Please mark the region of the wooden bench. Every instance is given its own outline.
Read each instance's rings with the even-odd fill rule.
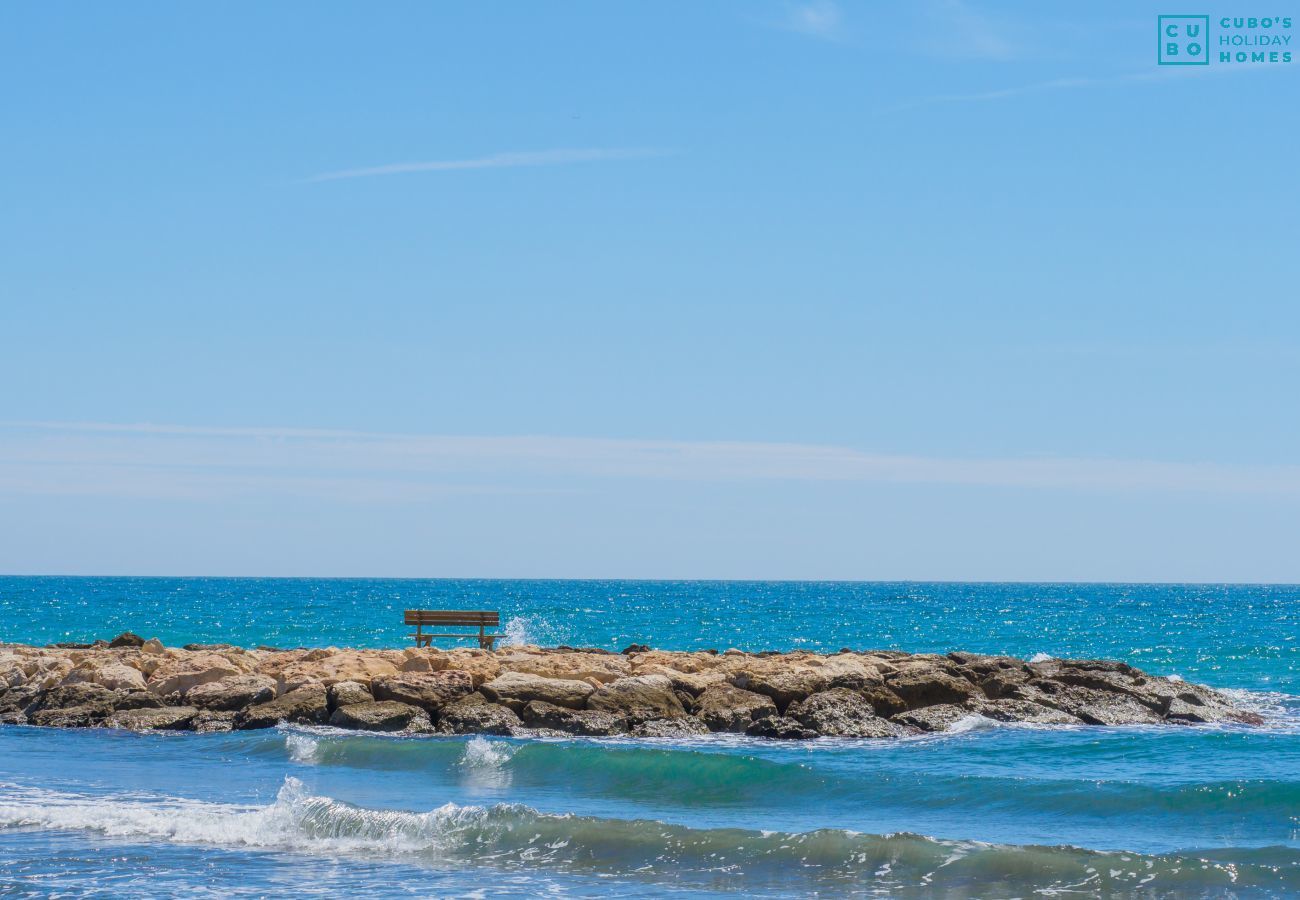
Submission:
[[[495,611],[463,610],[404,610],[404,624],[416,626],[416,632],[411,636],[417,646],[429,646],[432,638],[477,638],[480,648],[490,650],[494,649],[494,642],[503,635],[485,633],[488,627],[495,628],[499,626],[499,613]],[[439,627],[478,627],[478,633],[443,633],[427,632],[423,630],[426,626]]]

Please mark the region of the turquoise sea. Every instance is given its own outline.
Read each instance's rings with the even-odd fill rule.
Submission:
[[[1259,897],[1300,896],[1300,586],[247,579],[2,577],[0,581],[0,640],[34,643],[107,638],[128,629],[174,644],[212,642],[284,646],[402,646],[402,608],[500,608],[511,641],[621,648],[633,642],[664,648],[973,650],[1022,656],[1103,657],[1231,690],[1267,715],[1265,727],[1062,728],[1002,725],[971,717],[954,733],[887,742],[822,740],[795,744],[731,737],[668,741],[397,737],[297,728],[219,735],[149,734],[0,727],[0,896],[266,895],[601,896]]]

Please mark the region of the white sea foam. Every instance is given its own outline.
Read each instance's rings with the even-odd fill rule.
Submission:
[[[508,744],[490,741],[481,736],[475,736],[467,742],[458,764],[464,768],[481,770],[488,769],[499,769],[507,763],[513,754],[514,748]]]
[[[293,762],[312,764],[318,761],[319,744],[316,738],[301,733],[285,732],[285,745],[289,757]]]
[[[949,734],[960,734],[991,730],[1004,727],[1003,723],[975,713],[965,716],[953,723],[944,733]]]
[[[1031,663],[1041,663],[1051,661],[1055,659],[1055,657],[1049,654],[1041,652],[1037,652],[1028,661]]]
[[[481,736],[474,736],[467,743],[457,764],[464,770],[468,782],[479,787],[503,788],[509,786],[513,778],[513,773],[508,769],[507,765],[516,748],[503,742],[490,741]]]
[[[372,810],[352,807],[327,798],[311,796],[300,780],[288,777],[272,804],[260,807],[168,798],[153,800],[96,797],[34,789],[6,790],[0,797],[0,827],[35,827],[64,830],[91,830],[110,836],[151,838],[173,842],[274,849],[348,851],[391,854],[436,849],[441,836],[463,818],[484,812],[480,808],[448,805],[427,813]]]

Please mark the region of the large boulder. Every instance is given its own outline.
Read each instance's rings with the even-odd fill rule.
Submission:
[[[730,676],[731,683],[737,687],[770,697],[780,710],[784,710],[789,704],[830,687],[830,676],[820,667],[815,667],[782,658],[766,658],[748,661]]]
[[[750,736],[778,739],[804,739],[818,737],[817,732],[804,726],[796,720],[783,716],[772,716],[756,720],[746,730],[746,734]]]
[[[376,700],[391,700],[417,706],[434,713],[444,705],[472,692],[474,688],[471,677],[467,672],[446,670],[432,673],[401,673],[374,679],[371,683],[371,692]]]
[[[827,657],[821,667],[821,673],[826,677],[830,688],[846,688],[858,690],[882,684],[884,679],[877,661],[865,658],[858,654],[843,653]]]
[[[104,724],[108,727],[135,731],[158,730],[183,730],[189,728],[198,711],[194,706],[166,706],[158,708],[150,708],[118,711],[108,717]]]
[[[145,639],[132,632],[128,631],[120,634],[111,640],[108,645],[111,648],[139,648],[145,643]]]
[[[8,724],[23,725],[28,723],[27,710],[37,702],[41,692],[34,688],[24,686],[10,688],[0,692],[0,724]]]
[[[496,655],[480,648],[457,647],[444,651],[447,661],[447,668],[465,672],[469,674],[476,689],[497,676],[504,670]]]
[[[684,693],[693,696],[697,696],[710,687],[720,684],[729,684],[726,673],[713,671],[685,672],[658,664],[650,664],[636,667],[635,675],[655,674],[667,677],[672,684],[674,691],[680,694]]]
[[[558,679],[520,672],[507,672],[483,684],[479,690],[490,700],[507,705],[517,710],[532,701],[539,701],[556,706],[581,710],[595,690],[594,686],[587,682],[573,679]]]
[[[1047,725],[1078,725],[1083,724],[1082,720],[1064,711],[1029,700],[1004,698],[977,703],[977,710],[981,715],[997,721],[1029,723]]]
[[[438,720],[437,729],[442,734],[477,734],[512,735],[524,724],[514,711],[505,706],[490,702],[480,693],[475,692],[448,704],[441,709]]]
[[[219,733],[230,732],[233,728],[237,713],[233,711],[217,710],[199,710],[190,724],[190,729],[197,733]]]
[[[327,686],[342,681],[353,681],[364,684],[371,684],[374,679],[397,675],[398,665],[374,652],[351,651],[331,651],[322,655],[315,655],[320,651],[313,651],[299,660],[284,667],[278,676],[279,692],[284,693],[310,683],[317,683]]]
[[[322,724],[327,720],[328,714],[325,688],[319,685],[307,685],[273,700],[248,707],[239,712],[234,722],[234,727],[243,730],[265,728],[281,723]]]
[[[160,696],[167,696],[174,693],[184,694],[194,687],[244,673],[244,669],[225,656],[212,653],[188,653],[171,658],[165,658],[152,672],[148,680],[148,689]]]
[[[631,674],[631,666],[625,656],[571,652],[537,654],[513,653],[508,652],[498,661],[511,672],[532,674],[552,679],[571,680],[605,683]]]
[[[88,704],[79,706],[42,709],[27,713],[27,721],[31,724],[39,726],[72,728],[79,727],[92,727],[101,724],[115,711],[110,707]]]
[[[533,700],[524,705],[519,717],[531,728],[549,729],[570,734],[588,736],[608,736],[626,733],[628,726],[626,718],[605,711],[589,710],[576,710],[541,701]]]
[[[203,709],[238,710],[260,703],[264,703],[275,698],[275,681],[264,675],[232,675],[217,681],[212,681],[190,688],[184,695],[186,704]]]
[[[409,731],[429,731],[431,727],[427,712],[419,707],[396,701],[387,700],[356,703],[337,708],[329,719],[329,724],[343,728],[384,732]]]
[[[711,731],[743,733],[756,719],[777,715],[777,707],[770,697],[739,688],[729,684],[717,684],[706,689],[699,695],[697,714]]]
[[[367,687],[357,682],[349,681],[342,681],[331,685],[327,690],[327,697],[328,705],[331,711],[343,706],[374,701],[374,697]]]
[[[876,716],[871,705],[861,694],[846,688],[832,688],[791,704],[786,715],[822,736],[879,738],[897,736],[899,729],[891,723]]]
[[[1130,694],[1044,680],[1038,680],[1034,686],[1039,692],[1035,698],[1039,703],[1064,711],[1088,724],[1109,726],[1143,724],[1159,724],[1164,720],[1160,714]]]
[[[28,721],[36,725],[62,727],[87,727],[99,724],[116,710],[122,695],[95,683],[74,683],[53,688],[38,694],[26,710]]]
[[[663,675],[650,674],[620,678],[603,685],[590,695],[587,701],[587,709],[628,717],[635,721],[681,717],[686,715],[686,711],[675,692],[671,681]]]
[[[981,696],[979,689],[969,681],[936,669],[898,676],[889,680],[887,685],[890,691],[902,699],[909,709],[914,709],[943,704],[961,704]]]
[[[710,730],[706,724],[694,715],[670,719],[645,721],[633,726],[629,736],[636,737],[679,739],[695,737],[709,734]]]
[[[127,665],[114,657],[91,657],[83,660],[64,677],[64,684],[87,683],[97,684],[112,690],[145,690],[146,682],[144,675],[137,669]]]
[[[397,664],[398,671],[407,672],[424,673],[442,671],[448,668],[448,659],[446,654],[439,650],[431,648],[410,648],[402,652],[401,662]]]
[[[901,713],[893,717],[893,722],[924,732],[945,732],[958,722],[972,714],[972,710],[962,705],[954,704],[935,704]]]

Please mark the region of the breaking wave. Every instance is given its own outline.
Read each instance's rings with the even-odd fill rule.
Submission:
[[[545,869],[615,875],[725,889],[820,889],[849,886],[899,896],[975,890],[985,895],[1079,891],[1121,894],[1174,891],[1203,893],[1300,891],[1300,851],[1284,847],[1183,852],[1157,855],[1094,851],[1062,846],[1021,846],[938,840],[914,834],[870,835],[827,829],[803,833],[763,832],[731,828],[696,829],[652,821],[544,814],[520,805],[460,806],[450,803],[424,813],[366,808],[311,794],[301,782],[287,777],[273,804],[247,806],[171,798],[101,797],[9,786],[0,789],[0,827],[95,832],[109,837],[256,850],[359,854],[438,866],[476,865],[507,869]]]

